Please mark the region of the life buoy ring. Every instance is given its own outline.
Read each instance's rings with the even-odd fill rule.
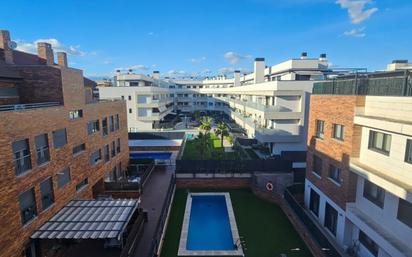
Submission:
[[[266,189],[269,191],[273,191],[273,184],[270,182],[269,181],[266,185]]]

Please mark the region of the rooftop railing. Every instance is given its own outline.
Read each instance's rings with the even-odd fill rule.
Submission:
[[[45,108],[49,107],[53,107],[61,105],[59,102],[45,102],[41,103],[37,103],[23,104],[5,105],[0,105],[0,112],[13,111],[18,111],[30,109]]]
[[[406,75],[405,76],[372,78],[365,76],[361,76],[347,79],[343,78],[334,79],[332,80],[314,83],[313,94],[321,94],[344,95],[363,95],[386,96],[412,96],[412,80],[410,76]]]

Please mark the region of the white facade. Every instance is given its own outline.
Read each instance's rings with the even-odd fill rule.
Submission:
[[[249,74],[242,75],[236,70],[232,79],[221,76],[201,80],[157,79],[160,73],[156,72],[152,77],[143,75],[127,74],[118,74],[115,78],[115,86],[111,88],[99,88],[101,98],[119,97],[124,95],[132,95],[132,99],[127,101],[129,111],[128,115],[129,131],[148,130],[155,128],[152,121],[161,119],[165,116],[160,115],[154,118],[148,110],[148,117],[141,117],[138,113],[140,107],[137,101],[143,95],[156,95],[173,96],[174,107],[167,108],[169,114],[174,108],[177,112],[188,113],[196,111],[215,111],[224,112],[246,131],[248,137],[255,138],[261,143],[266,144],[271,150],[273,154],[279,154],[283,151],[306,151],[307,119],[310,93],[311,93],[314,81],[323,79],[324,72],[329,70],[326,59],[309,59],[305,58],[288,60],[280,64],[265,68],[264,58],[256,58],[254,65],[255,71]]]

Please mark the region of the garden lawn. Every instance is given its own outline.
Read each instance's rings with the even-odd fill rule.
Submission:
[[[243,158],[238,151],[230,152],[225,152],[221,144],[220,138],[211,132],[208,146],[205,150],[202,157],[199,150],[201,146],[200,146],[199,142],[195,139],[186,141],[185,147],[182,158],[184,160],[199,160],[203,159],[208,160],[212,159],[219,160],[234,160]]]
[[[231,199],[240,236],[245,240],[244,252],[246,257],[278,257],[281,253],[285,253],[289,257],[312,257],[310,252],[293,227],[281,209],[276,205],[257,198],[249,189],[222,189],[213,191],[230,192]],[[200,191],[212,191],[207,189],[203,190],[199,190],[177,189],[175,195],[164,242],[161,257],[177,257],[178,248],[187,195],[189,191],[195,192]]]

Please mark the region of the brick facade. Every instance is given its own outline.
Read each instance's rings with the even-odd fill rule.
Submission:
[[[128,141],[126,109],[125,101],[111,101],[86,103],[83,74],[81,70],[56,66],[34,65],[21,66],[17,65],[12,68],[19,72],[23,79],[18,84],[20,99],[20,103],[29,103],[56,101],[62,104],[52,107],[14,111],[0,112],[0,188],[0,227],[0,257],[23,256],[31,234],[71,200],[83,198],[91,198],[101,193],[104,188],[103,180],[106,172],[110,171],[120,162],[124,170],[128,164]],[[12,143],[22,139],[28,139],[29,143],[32,168],[28,171],[16,176]],[[20,211],[19,195],[34,187],[37,213],[37,217],[23,226]],[[50,161],[38,166],[35,142],[35,136],[47,133],[50,156]],[[40,183],[48,178],[52,178],[54,202],[48,209],[42,210],[41,202]],[[102,136],[102,119],[114,115],[119,115],[119,130],[109,132],[107,136]],[[110,162],[105,162],[103,146],[108,143],[111,149],[111,143],[120,139],[120,153],[110,158]],[[53,131],[66,128],[67,138],[67,144],[59,148],[54,148]],[[66,168],[70,169],[71,181],[59,189],[57,185],[57,174]],[[88,135],[87,123],[92,120],[99,120],[100,128],[98,132]],[[102,153],[102,160],[95,165],[90,164],[90,155],[99,148]],[[69,120],[69,110],[83,110],[83,117],[73,120]],[[73,156],[73,147],[83,143],[87,146],[85,151]],[[76,192],[76,185],[87,177],[88,185]]]
[[[311,105],[309,117],[308,136],[307,168],[306,173],[306,178],[310,181],[344,210],[346,202],[354,202],[356,193],[356,176],[349,171],[349,160],[351,155],[357,151],[354,147],[354,142],[360,138],[359,130],[355,128],[354,122],[355,108],[364,105],[364,97],[360,96],[311,95]],[[338,185],[328,178],[329,168],[330,163],[341,169],[341,185]],[[333,124],[340,124],[345,126],[344,131],[344,140],[342,141],[332,138],[333,128]],[[321,176],[318,176],[312,172],[314,155],[319,156],[322,160],[322,169]],[[320,120],[324,121],[324,139],[316,138],[316,120]]]

